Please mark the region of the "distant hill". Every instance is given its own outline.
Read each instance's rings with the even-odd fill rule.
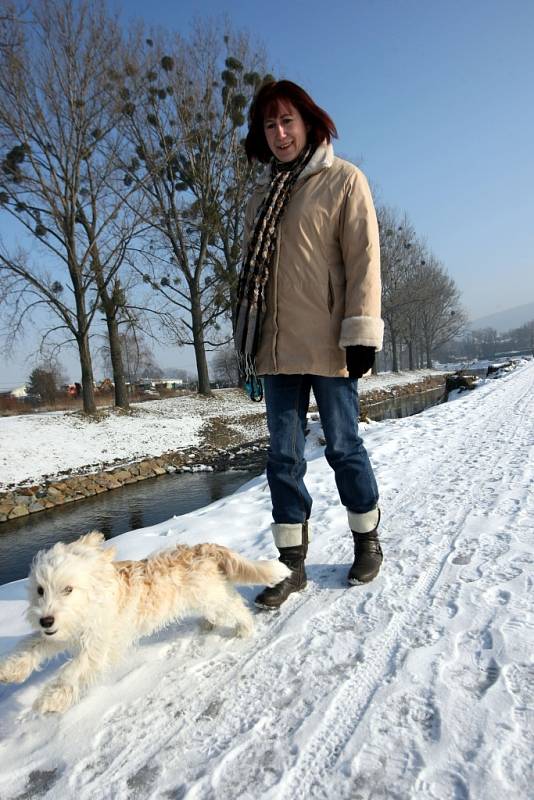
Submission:
[[[490,327],[495,329],[500,333],[516,328],[534,319],[534,302],[533,302],[499,312],[471,321],[468,327],[472,330],[482,329]]]

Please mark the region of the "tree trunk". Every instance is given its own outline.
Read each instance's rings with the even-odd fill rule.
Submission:
[[[412,371],[415,369],[414,348],[414,344],[412,339],[408,343],[409,365],[409,370]]]
[[[427,346],[425,347],[426,353],[426,364],[427,368],[431,369],[432,367],[431,350],[431,345],[430,341],[427,340],[425,344]]]
[[[195,354],[198,379],[198,393],[207,396],[211,396],[208,368],[203,333],[203,325],[202,314],[199,299],[193,298],[191,307],[193,339]]]
[[[83,287],[81,272],[73,257],[68,264],[75,296],[77,330],[76,337],[80,359],[83,406],[84,413],[94,414],[96,410],[94,391],[94,378],[89,343],[88,321],[85,303],[85,293]],[[74,236],[67,237],[71,255],[75,252]],[[72,229],[72,222],[69,227]]]
[[[114,298],[114,292],[110,293],[104,275],[97,243],[92,229],[85,217],[81,217],[92,246],[92,252],[91,265],[106,318],[114,385],[115,406],[127,410],[129,406],[119,334],[117,316],[118,308]],[[114,287],[119,288],[118,281]]]
[[[92,363],[89,345],[88,335],[86,333],[81,335],[77,339],[80,359],[82,392],[83,404],[83,409],[86,414],[92,414],[96,413],[96,406],[94,392],[94,385]]]
[[[109,316],[106,312],[106,319],[113,375],[114,386],[115,406],[126,410],[129,408],[129,404],[126,386],[124,368],[120,343],[118,325],[115,314]]]
[[[392,371],[396,373],[400,371],[399,367],[398,356],[397,340],[396,335],[394,331],[390,325],[390,334],[392,354]]]

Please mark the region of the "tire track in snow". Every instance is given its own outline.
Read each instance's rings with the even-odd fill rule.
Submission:
[[[427,569],[424,576],[420,577],[414,590],[412,606],[400,616],[395,615],[388,628],[388,636],[392,641],[384,645],[374,644],[375,661],[386,664],[390,661],[400,639],[402,631],[409,626],[411,614],[409,610],[421,609],[421,600],[425,595],[429,595],[437,577],[441,571],[452,548],[454,539],[449,539],[449,545],[436,560],[433,570]],[[350,718],[353,719],[353,705],[349,702],[356,688],[351,684],[346,693],[349,697],[343,697],[337,705],[333,715],[333,729],[338,730],[339,726],[337,722],[338,714],[342,717],[349,710]],[[352,590],[348,590],[349,595],[345,592],[335,604],[330,604],[320,616],[322,624],[328,624],[328,616],[338,618],[342,610],[343,597],[349,597]],[[280,722],[280,728],[284,728],[283,720],[270,720],[270,724],[262,724],[262,741],[268,741],[270,737],[276,733],[276,729]],[[209,778],[204,781],[203,790],[196,786],[195,797],[203,798],[225,796],[231,796],[227,795],[212,794],[214,788],[204,785],[209,782]],[[440,471],[445,471],[445,475],[450,471],[451,461],[456,459],[457,454],[453,444],[450,454],[449,461],[442,462],[433,478],[437,478]],[[473,445],[480,440],[480,431],[477,427],[466,443],[466,446]],[[463,510],[461,516],[456,522],[455,528],[460,534],[468,514]],[[360,684],[360,677],[367,665],[367,658],[358,670],[355,683]],[[287,666],[289,674],[294,669],[299,669],[298,657]],[[311,761],[315,764],[317,748],[314,743],[311,747]],[[235,745],[240,758],[245,755],[242,751],[247,749],[240,743]],[[306,764],[302,771],[307,775],[311,774],[310,764]],[[409,507],[412,503],[411,499],[398,504]],[[295,783],[307,784],[299,773],[299,777]],[[291,797],[296,789],[292,786],[286,797]],[[323,738],[324,732],[321,728],[322,733],[317,735],[318,742]],[[266,703],[272,702],[272,697],[267,693]],[[348,608],[352,608],[354,604],[351,599],[347,604]],[[312,632],[315,625],[312,619],[310,626]],[[248,761],[253,761],[258,754],[254,754]],[[276,796],[278,800],[279,794],[279,787],[277,787]],[[488,456],[492,457],[494,451],[489,451]],[[369,690],[367,696],[370,702],[370,694]],[[382,661],[378,656],[382,653]],[[216,732],[214,739],[218,740]],[[339,548],[336,548],[339,557]],[[239,730],[234,734],[238,736]],[[382,674],[379,668],[378,673]]]
[[[401,645],[403,631],[409,628],[416,611],[420,610],[424,598],[430,595],[446,564],[456,539],[470,513],[466,512],[455,522],[456,534],[447,540],[444,546],[435,545],[434,552],[427,555],[432,561],[418,579],[407,600],[405,610],[394,615],[381,639],[368,646],[367,654],[354,675],[347,679],[335,695],[325,715],[322,723],[307,742],[304,751],[276,794],[277,800],[296,800],[322,797],[329,798],[327,776],[335,767],[344,747],[359,724],[384,678],[392,671],[395,652]],[[491,437],[492,447],[484,451],[486,460],[496,465],[500,461],[499,450],[495,445],[499,438],[513,441],[523,422],[526,403],[534,394],[534,373],[528,371],[528,386],[513,403],[504,425],[499,398],[507,389],[500,384],[488,397],[493,415],[490,423],[487,416],[481,414],[476,426],[470,429],[467,439],[473,444],[480,443],[480,434],[482,429],[487,439],[492,424]],[[452,457],[441,463],[440,467],[432,477],[435,481],[441,471],[446,475],[456,466],[455,451],[451,451]],[[479,469],[470,471],[471,485],[463,488],[464,496],[471,488],[471,498],[477,491],[484,492],[483,484],[476,485]],[[482,476],[490,473],[483,469]],[[523,435],[523,439],[528,441],[528,436]]]

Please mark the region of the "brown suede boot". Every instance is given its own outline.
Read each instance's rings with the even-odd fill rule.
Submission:
[[[291,593],[303,590],[307,584],[307,578],[304,565],[308,547],[308,526],[307,522],[302,525],[302,544],[290,547],[279,548],[279,560],[291,569],[291,575],[275,586],[266,588],[255,598],[255,605],[263,609],[276,610],[285,602]]]

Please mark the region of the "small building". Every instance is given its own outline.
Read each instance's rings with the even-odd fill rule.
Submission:
[[[183,387],[183,380],[178,378],[168,379],[162,378],[154,381],[155,388],[159,390],[163,389],[170,390],[175,390]]]
[[[8,393],[11,397],[19,399],[26,398],[28,394],[26,385],[23,385],[12,390]]]

